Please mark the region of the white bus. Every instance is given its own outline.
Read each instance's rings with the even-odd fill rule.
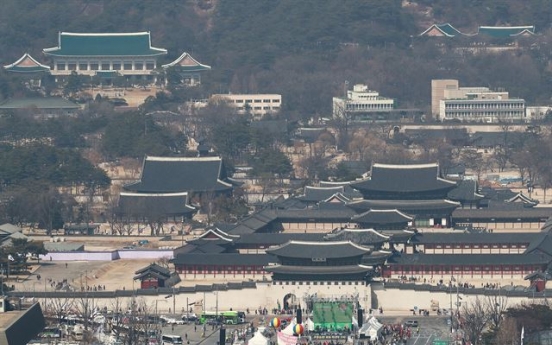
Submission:
[[[175,344],[182,345],[183,343],[182,337],[178,335],[162,335],[161,342],[162,345],[171,345]]]

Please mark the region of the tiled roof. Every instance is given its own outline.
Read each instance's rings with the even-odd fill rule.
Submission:
[[[1,225],[0,226],[0,231],[6,232],[7,233],[12,234],[16,232],[21,232],[22,230],[23,229],[19,227],[10,223],[5,223]]]
[[[527,254],[545,254],[548,256],[552,256],[552,235],[549,231],[545,233],[541,233],[540,236],[533,240],[531,244],[528,247],[525,252]]]
[[[149,265],[136,271],[135,274],[138,274],[146,272],[157,272],[169,278],[171,273],[170,273],[169,269],[163,267],[154,263],[153,263]]]
[[[314,275],[337,274],[344,274],[342,275],[361,273],[371,271],[372,267],[360,265],[336,266],[299,266],[277,265],[271,265],[263,267],[266,271],[274,273],[289,274],[303,274]]]
[[[283,232],[281,233],[254,233],[240,236],[240,238],[234,241],[237,246],[247,244],[249,245],[254,244],[259,244],[271,246],[284,244],[290,241],[322,241],[325,235],[324,233],[289,233]]]
[[[267,254],[244,254],[230,253],[228,254],[211,254],[207,255],[203,254],[179,254],[171,261],[176,265],[210,265],[217,266],[240,265],[254,265],[256,266],[261,265],[265,266],[270,262],[275,262],[275,258]]]
[[[350,220],[356,213],[352,210],[343,204],[337,204],[342,205],[334,208],[326,209],[316,209],[294,210],[290,209],[286,210],[276,210],[278,219],[284,221],[308,221],[315,220],[320,222],[327,220],[332,220],[346,222]]]
[[[418,212],[451,212],[459,206],[459,203],[444,199],[437,199],[435,200],[366,200],[358,201],[347,204],[347,206],[357,211],[362,212],[372,209],[381,210],[397,209],[408,214],[415,214]]]
[[[313,202],[317,202],[325,200],[337,193],[343,193],[344,191],[343,186],[331,187],[322,187],[306,186],[304,189],[304,195],[297,197],[299,200]]]
[[[405,135],[410,138],[413,142],[417,142],[431,140],[435,140],[452,142],[461,141],[469,141],[469,136],[467,128],[455,128],[433,129],[420,128],[418,129],[408,129],[408,128],[404,130]]]
[[[394,255],[387,260],[387,264],[416,265],[483,265],[490,264],[513,265],[547,264],[550,260],[549,256],[544,257],[540,255],[522,254],[472,254],[468,255],[464,254],[403,254],[401,255]]]
[[[25,53],[22,57],[15,62],[9,65],[4,66],[5,70],[10,72],[25,73],[31,73],[48,72],[50,71],[50,67],[46,65],[40,63],[27,53]]]
[[[413,220],[414,218],[396,209],[380,210],[371,209],[361,214],[351,217],[351,221],[360,223],[381,224],[402,223],[406,223]]]
[[[474,145],[478,147],[484,147],[511,146],[516,144],[522,142],[523,139],[534,135],[535,134],[524,132],[513,131],[509,132],[475,132],[471,135],[470,142]]]
[[[443,23],[445,24],[434,24],[430,27],[420,34],[420,36],[424,36],[427,33],[433,29],[436,29],[441,32],[443,36],[449,37],[453,37],[461,35],[463,35],[461,32],[448,23]]]
[[[373,164],[371,170],[371,178],[351,184],[353,188],[361,190],[406,193],[411,193],[429,191],[442,190],[446,191],[455,187],[456,183],[439,177],[439,164],[400,165]]]
[[[323,240],[330,241],[350,241],[361,245],[380,244],[389,241],[390,237],[383,234],[372,229],[348,229],[344,229],[336,230],[331,233],[325,235]]]
[[[461,202],[470,202],[480,200],[485,196],[478,192],[478,186],[477,181],[469,180],[463,180],[459,182],[457,187],[452,190],[448,192],[447,197],[451,200]]]
[[[275,248],[267,250],[267,253],[278,256],[293,258],[322,258],[327,259],[353,257],[361,256],[370,253],[371,249],[353,243],[349,241],[333,242],[334,241],[322,242],[313,242],[289,241],[287,243]]]
[[[47,55],[58,56],[156,56],[163,55],[167,53],[166,49],[156,48],[151,46],[150,32],[124,33],[78,33],[60,32],[58,38],[58,47],[47,48],[42,51]]]
[[[160,214],[165,215],[179,215],[190,214],[196,211],[194,208],[188,205],[188,192],[174,193],[148,194],[142,193],[120,192],[120,195],[118,207],[118,213],[129,215],[156,215]]]
[[[144,160],[140,181],[136,183],[125,186],[126,190],[148,193],[185,192],[208,192],[227,191],[232,188],[231,184],[222,181],[222,159],[218,157],[160,157],[146,156]]]
[[[34,108],[38,109],[59,110],[75,110],[80,109],[79,105],[60,97],[50,97],[40,98],[37,97],[33,98],[28,98],[10,99],[0,104],[0,109],[5,110],[19,109]]]
[[[202,234],[197,238],[192,241],[203,240],[209,241],[213,240],[209,237],[214,237],[223,241],[222,243],[227,242],[231,242],[239,238],[239,236],[237,235],[230,234],[222,230],[215,226],[209,228]]]
[[[181,71],[188,72],[196,72],[208,70],[211,70],[211,66],[202,64],[200,63],[190,55],[186,52],[182,53],[177,59],[168,64],[162,65],[163,68],[176,67]]]
[[[479,35],[484,35],[489,36],[495,38],[507,38],[514,37],[522,35],[531,35],[531,36],[535,34],[535,26],[513,26],[509,27],[491,26],[480,26],[478,32]]]

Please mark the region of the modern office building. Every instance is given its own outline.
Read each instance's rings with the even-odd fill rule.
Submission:
[[[454,120],[474,122],[496,123],[499,122],[522,122],[527,120],[525,109],[525,100],[517,98],[510,98],[508,91],[493,91],[486,87],[459,87],[458,80],[432,80],[432,114],[442,120]]]
[[[374,119],[374,115],[392,112],[395,106],[394,99],[384,97],[379,95],[379,92],[371,90],[370,91],[367,85],[359,84],[355,84],[352,90],[346,90],[346,98],[340,97],[333,97],[333,118],[346,117],[360,120],[365,119]]]
[[[226,101],[231,106],[236,108],[238,112],[244,114],[248,112],[256,117],[267,114],[279,112],[281,108],[282,96],[278,94],[215,94],[211,96],[211,100],[217,100]]]

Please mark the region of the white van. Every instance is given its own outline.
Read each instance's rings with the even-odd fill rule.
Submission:
[[[182,337],[178,335],[162,335],[161,342],[162,345],[170,345],[175,344],[182,345],[183,343]]]

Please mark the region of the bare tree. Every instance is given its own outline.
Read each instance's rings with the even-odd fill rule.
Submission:
[[[75,302],[72,298],[64,298],[60,297],[58,298],[54,298],[48,299],[45,305],[45,311],[47,315],[49,315],[57,320],[58,324],[61,324],[62,320],[69,312],[72,309]]]
[[[474,301],[468,302],[463,306],[459,316],[462,321],[465,337],[474,345],[478,345],[483,332],[489,323],[489,317],[485,303],[477,296]]]
[[[497,329],[496,335],[494,340],[496,344],[506,344],[517,345],[521,344],[521,336],[519,328],[517,323],[515,319],[510,317],[506,317],[501,323],[501,327]]]
[[[492,330],[496,332],[500,327],[503,321],[505,312],[507,311],[508,303],[508,297],[499,293],[500,294],[486,296],[485,303],[489,320],[489,326]]]

